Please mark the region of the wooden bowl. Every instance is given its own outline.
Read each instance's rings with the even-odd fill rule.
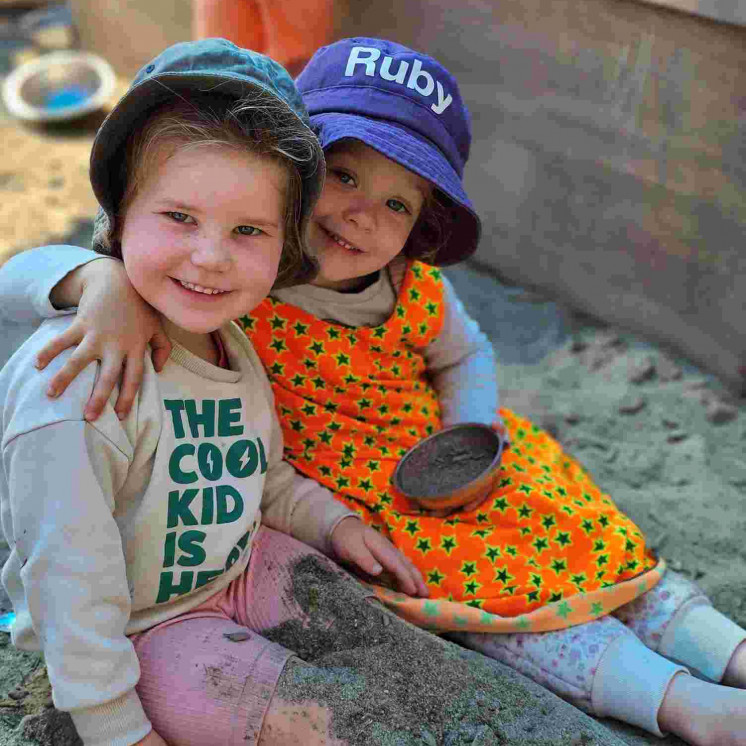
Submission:
[[[2,89],[3,100],[9,112],[20,119],[32,122],[50,122],[71,120],[98,110],[108,102],[114,91],[116,83],[115,74],[107,62],[96,55],[75,51],[60,51],[49,53],[19,66],[5,79]]]
[[[500,435],[487,425],[475,423],[463,423],[443,429],[426,438],[409,450],[398,463],[392,478],[393,484],[398,491],[428,510],[453,509],[464,506],[482,496],[486,497],[495,485],[505,444]]]

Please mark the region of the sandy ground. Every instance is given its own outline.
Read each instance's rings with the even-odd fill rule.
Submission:
[[[743,456],[746,423],[740,402],[730,401],[715,381],[692,366],[639,339],[578,316],[528,290],[504,285],[474,265],[448,271],[467,307],[490,336],[498,353],[502,402],[552,431],[643,529],[654,547],[679,571],[699,581],[719,609],[746,626],[746,545],[741,538],[746,522],[741,506],[746,485],[746,461]],[[339,648],[340,637],[319,636],[305,654],[319,666],[319,680],[304,682],[288,677],[287,691],[327,692],[338,716],[338,728],[356,744],[597,744],[601,745],[676,744],[677,738],[659,739],[609,721],[596,721],[504,667],[351,601],[357,620],[380,645]],[[86,242],[94,204],[85,175],[94,122],[81,129],[45,130],[20,128],[0,113],[0,137],[4,147],[0,172],[0,261],[19,250],[50,241]],[[0,632],[0,746],[77,743],[66,718],[49,707],[49,691],[39,655],[17,652]],[[337,624],[346,607],[339,604],[333,580],[315,577],[323,623]],[[0,320],[0,365],[30,331],[30,327]],[[396,682],[396,696],[381,704],[364,695],[397,671],[408,672]],[[302,645],[285,630],[274,630],[276,639]],[[432,686],[448,677],[449,687]],[[350,712],[352,699],[364,704]]]

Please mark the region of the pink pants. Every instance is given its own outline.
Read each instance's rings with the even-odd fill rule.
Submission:
[[[257,742],[265,714],[283,669],[292,652],[263,638],[257,631],[274,627],[290,619],[303,618],[303,612],[284,591],[290,586],[290,567],[296,559],[309,554],[319,554],[313,549],[282,533],[263,527],[255,535],[249,567],[227,586],[194,610],[131,637],[140,662],[141,672],[137,692],[156,732],[171,746],[204,746],[209,743],[224,746],[251,746]]]

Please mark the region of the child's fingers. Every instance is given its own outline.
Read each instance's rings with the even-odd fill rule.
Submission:
[[[122,363],[121,358],[108,356],[102,363],[100,371],[93,391],[85,407],[84,414],[86,420],[93,421],[99,417],[110,395],[121,375]]]
[[[501,418],[500,418],[492,422],[492,428],[499,434],[502,439],[504,443],[505,448],[510,448],[510,435],[504,423]]]
[[[401,590],[409,595],[418,596],[428,596],[429,592],[420,572],[412,562],[387,540],[374,532],[366,536],[365,543],[373,557],[385,568],[395,576],[399,583]]]
[[[144,352],[139,354],[135,353],[127,357],[124,363],[124,368],[119,396],[115,405],[115,410],[120,420],[123,419],[128,415],[141,384],[144,370],[143,356]]]
[[[47,389],[47,395],[51,397],[56,397],[61,395],[66,389],[72,380],[78,376],[82,370],[86,368],[91,362],[98,360],[98,356],[91,351],[87,345],[83,343],[77,346],[74,352],[72,353],[63,366],[51,379]],[[65,349],[71,345],[66,345]],[[55,357],[59,352],[52,356]]]
[[[170,354],[172,347],[171,342],[163,331],[159,328],[153,335],[150,341],[152,351],[151,358],[155,369],[158,373],[162,370]]]
[[[36,357],[35,363],[36,367],[40,370],[44,369],[50,361],[57,357],[60,353],[69,348],[78,345],[84,337],[84,333],[82,329],[76,329],[76,325],[74,322],[67,330],[54,338],[40,349]]]
[[[403,555],[390,541],[371,528],[364,526],[358,518],[350,516],[339,523],[332,534],[332,545],[339,560],[352,562],[370,576],[379,576],[384,568],[394,575],[401,590],[410,595],[428,596],[429,592],[419,571],[410,560]]]
[[[429,597],[429,590],[425,582],[421,572],[408,558],[402,555],[407,572],[414,586],[415,591],[413,595],[423,597]]]
[[[338,550],[339,559],[349,562],[357,566],[369,575],[378,576],[382,571],[382,567],[377,560],[364,541],[352,543],[345,542]]]
[[[402,555],[406,572],[411,582],[414,589],[411,595],[423,597],[429,597],[429,590],[425,582],[421,572],[409,559]]]

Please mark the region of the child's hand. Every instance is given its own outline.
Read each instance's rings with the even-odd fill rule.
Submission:
[[[338,559],[353,563],[371,576],[378,576],[385,569],[394,575],[402,591],[411,596],[427,597],[429,592],[420,572],[389,540],[370,527],[364,525],[360,519],[351,516],[342,520],[333,531],[331,538],[332,547]]]
[[[151,730],[151,732],[144,738],[134,744],[133,746],[168,746],[167,742],[162,739],[156,732],[155,730]]]
[[[142,379],[144,354],[149,341],[152,347],[152,357],[155,368],[160,371],[168,358],[172,347],[161,326],[158,315],[139,295],[130,284],[123,264],[115,260],[97,260],[84,265],[62,281],[58,297],[69,301],[62,305],[73,305],[79,300],[78,312],[75,320],[68,329],[41,349],[37,356],[37,368],[42,369],[65,349],[77,345],[76,350],[57,374],[51,379],[47,394],[51,396],[59,396],[82,370],[94,360],[101,360],[101,372],[83,414],[87,420],[94,420],[99,416],[115,385],[121,376],[120,392],[115,407],[120,419],[126,416],[131,407]]]

